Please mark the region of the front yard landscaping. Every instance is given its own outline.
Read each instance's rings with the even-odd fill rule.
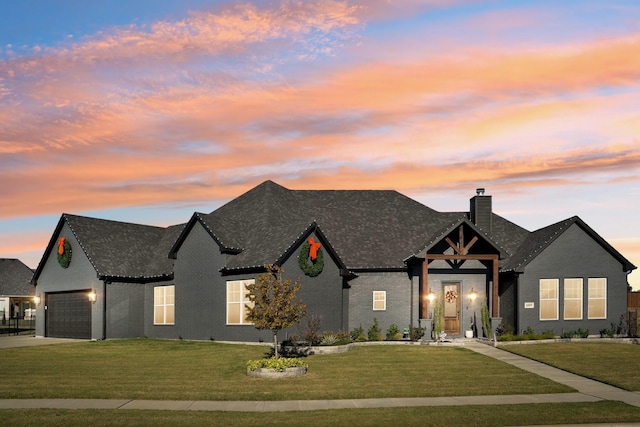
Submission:
[[[357,347],[346,353],[330,355],[315,355],[303,359],[311,368],[304,377],[273,380],[251,378],[246,375],[246,360],[259,359],[269,352],[269,346],[233,345],[216,343],[141,339],[88,342],[0,350],[0,364],[3,368],[4,389],[2,398],[84,398],[171,400],[282,400],[399,397],[417,397],[572,392],[569,388],[460,347],[395,345]],[[619,423],[640,421],[639,409],[619,402],[605,401],[590,403],[359,409],[271,413],[174,411],[25,409],[0,410],[0,417],[6,425],[70,426],[78,425],[186,425],[229,426],[252,425],[360,425],[489,426],[582,423]],[[623,379],[630,376],[631,367],[637,366],[640,346],[611,344],[563,343],[512,346],[507,349],[515,352],[534,353],[540,358],[557,359],[574,366],[573,358],[588,358],[595,361],[583,364],[589,375],[612,369]]]
[[[3,398],[77,398],[207,400],[257,400],[338,399],[396,397],[416,397],[570,392],[569,388],[460,347],[411,346],[399,345],[357,347],[346,353],[330,355],[315,355],[303,359],[309,366],[309,372],[303,377],[266,382],[246,376],[246,361],[263,357],[269,350],[268,346],[239,345],[199,342],[142,339],[89,342],[39,347],[5,349],[0,354],[4,383],[12,385],[4,390]]]

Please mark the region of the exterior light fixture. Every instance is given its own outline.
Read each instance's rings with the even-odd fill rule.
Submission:
[[[472,303],[476,300],[477,296],[477,292],[476,292],[473,287],[469,295],[469,298]]]
[[[429,302],[433,302],[435,298],[435,295],[433,291],[431,290],[430,289],[427,295],[427,298]]]
[[[97,295],[92,289],[88,294],[88,299],[91,303],[95,303],[97,299]]]
[[[41,297],[38,295],[37,295],[33,297],[33,301],[35,305],[39,305],[41,301]]]

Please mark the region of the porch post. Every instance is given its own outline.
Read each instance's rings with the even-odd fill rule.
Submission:
[[[422,273],[421,277],[422,283],[420,297],[421,308],[420,319],[427,319],[429,311],[428,310],[428,301],[427,297],[428,293],[428,259],[426,255],[422,267]]]
[[[492,301],[492,317],[495,318],[499,317],[498,289],[499,285],[498,280],[499,274],[498,270],[499,266],[498,267],[499,260],[497,254],[493,259],[493,278]]]

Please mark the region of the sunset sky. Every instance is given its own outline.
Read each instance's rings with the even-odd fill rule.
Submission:
[[[640,1],[523,1],[385,0],[251,1],[247,2],[150,0],[66,1],[0,1],[0,257],[17,258],[35,269],[62,212],[162,226],[186,222],[194,211],[209,212],[267,179],[292,189],[395,189],[439,211],[466,211],[477,187],[484,187],[493,198],[494,211],[531,231],[577,214],[635,265],[640,263]],[[628,276],[635,289],[640,289],[640,271]]]

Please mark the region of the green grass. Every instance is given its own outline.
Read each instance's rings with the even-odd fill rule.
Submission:
[[[84,426],[89,425],[93,427],[108,426],[265,426],[302,425],[309,427],[320,426],[430,426],[446,427],[453,426],[499,426],[590,423],[628,423],[640,421],[639,409],[622,403],[606,401],[591,403],[512,405],[488,406],[438,407],[362,409],[266,413],[174,411],[112,410],[55,410],[51,409],[29,410],[0,410],[0,418],[6,426]]]
[[[113,340],[0,350],[0,364],[3,370],[3,383],[12,385],[3,389],[3,398],[86,398],[176,400],[255,400],[340,399],[393,397],[421,397],[572,392],[570,388],[461,347],[409,346],[377,346],[357,347],[344,354],[308,356],[309,372],[306,376],[275,381],[246,377],[246,361],[264,356],[269,347],[167,340]]]
[[[609,343],[567,342],[569,343],[553,343],[503,346],[503,349],[585,377],[591,378],[606,383],[631,391],[640,391],[640,345]]]

